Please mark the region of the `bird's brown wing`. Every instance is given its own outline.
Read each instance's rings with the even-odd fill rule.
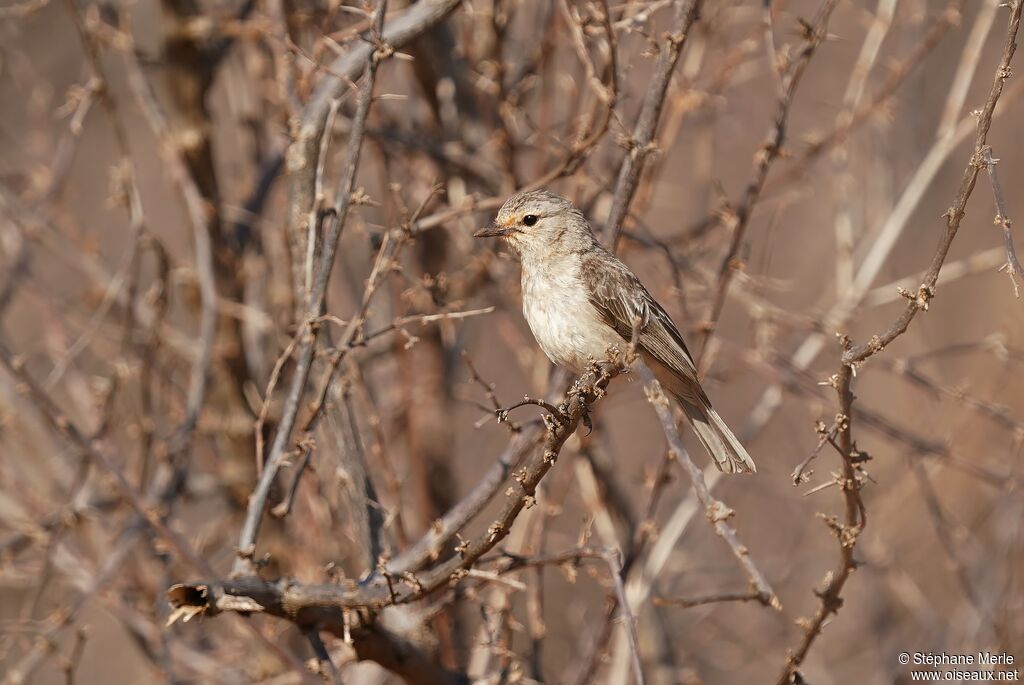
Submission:
[[[703,397],[693,360],[680,333],[669,316],[626,265],[609,253],[602,251],[584,258],[580,276],[587,286],[591,303],[598,311],[606,323],[610,326],[627,342],[631,341],[635,316],[640,316],[638,348],[652,357],[699,397]]]

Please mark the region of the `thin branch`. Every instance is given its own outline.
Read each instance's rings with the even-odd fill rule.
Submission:
[[[524,399],[508,407],[495,409],[495,413],[499,422],[507,422],[509,419],[509,413],[513,410],[525,406],[537,406],[545,409],[552,418],[558,418],[560,415],[559,408],[544,400],[535,398],[524,397]]]
[[[1024,269],[1021,265],[1015,247],[1011,227],[1012,222],[1007,211],[1005,197],[998,179],[996,168],[998,160],[993,158],[990,146],[983,150],[983,157],[991,183],[996,211],[994,223],[1002,229],[1006,254],[1006,262],[1000,270],[1005,271],[1008,275],[1013,286],[1015,297],[1020,298],[1018,278],[1024,276]]]
[[[491,406],[491,410],[498,416],[502,409],[502,405],[497,398],[495,391],[495,384],[486,381],[481,377],[467,351],[464,348],[461,353],[464,361],[470,373],[470,380],[481,388]],[[510,421],[506,415],[503,420],[514,434],[521,430],[520,424]],[[482,425],[483,420],[476,425]],[[482,410],[486,407],[480,406]]]
[[[808,471],[810,464],[814,461],[821,451],[825,444],[832,442],[835,438],[837,433],[837,428],[834,424],[831,428],[826,428],[824,423],[819,423],[816,427],[820,437],[815,447],[812,451],[794,470],[791,476],[794,485],[797,486],[807,482],[812,471]]]
[[[373,56],[378,47],[365,43],[358,43],[332,63],[326,76],[320,81],[305,107],[288,154],[288,165],[291,170],[289,209],[289,234],[292,245],[293,286],[303,282],[302,278],[306,239],[315,226],[309,224],[309,210],[315,201],[316,170],[321,141],[326,131],[326,125],[333,102],[374,62]],[[381,33],[381,42],[398,50],[440,22],[460,4],[461,0],[424,0],[414,4],[402,14],[388,21],[387,26]],[[353,134],[358,130],[361,136],[366,122],[359,126],[353,121]],[[355,135],[350,135],[350,141],[355,142]]]
[[[938,497],[923,464],[913,455],[909,455],[908,460],[921,492],[925,504],[944,553],[964,593],[968,605],[976,612],[981,612],[984,603],[972,584],[969,572],[956,549],[963,544],[958,542],[951,532]]]
[[[283,500],[271,509],[271,514],[277,518],[284,518],[291,512],[302,476],[310,462],[313,450],[312,444],[305,444],[300,448],[301,456],[298,464],[295,468],[291,483]]]
[[[737,559],[760,598],[762,604],[781,611],[782,606],[776,594],[764,576],[751,559],[747,547],[740,542],[734,530],[727,522],[734,512],[712,495],[707,485],[702,472],[693,462],[683,444],[675,423],[669,402],[656,379],[647,367],[642,365],[639,370],[645,384],[645,391],[660,420],[663,431],[670,447],[679,462],[688,473],[696,495],[709,521],[717,533],[726,543]]]
[[[418,575],[403,571],[400,584],[394,581],[395,575],[389,569],[368,579],[360,588],[348,588],[337,585],[307,585],[288,579],[269,583],[254,575],[235,574],[231,579],[175,585],[168,592],[169,602],[180,611],[213,615],[227,611],[261,611],[290,620],[300,626],[318,625],[335,633],[348,624],[347,614],[354,609],[376,610],[389,606],[414,602],[461,581],[480,558],[507,536],[514,521],[524,509],[535,504],[536,487],[554,465],[563,446],[576,429],[591,406],[605,395],[608,383],[621,372],[616,365],[604,364],[590,370],[576,381],[566,399],[559,408],[559,420],[548,423],[543,447],[527,466],[513,473],[514,484],[505,491],[505,498],[499,512],[485,531],[474,539],[460,545],[456,556]]]
[[[180,146],[172,135],[170,126],[135,55],[133,44],[129,41],[127,48],[122,51],[129,86],[159,143],[159,147],[171,178],[177,188],[185,207],[192,233],[201,302],[199,341],[199,353],[192,363],[184,417],[178,426],[170,442],[170,450],[174,455],[187,451],[206,397],[216,332],[218,297],[214,272],[213,251],[210,234],[209,216],[212,209],[204,199],[183,158]],[[77,0],[67,0],[73,4]]]
[[[351,203],[356,174],[378,66],[381,60],[389,54],[382,44],[366,51],[366,74],[360,88],[342,176],[331,215],[325,220],[326,228],[317,263],[318,268],[306,304],[307,320],[314,320],[322,314],[327,286],[334,263],[334,257]],[[253,572],[252,560],[267,499],[288,446],[314,359],[317,339],[315,326],[311,326],[300,343],[297,363],[280,422],[260,479],[250,498],[244,522],[237,547],[238,553],[234,569],[236,574]],[[387,0],[380,0],[375,10],[375,24],[379,29]],[[312,243],[318,227],[311,226],[308,238]]]
[[[612,207],[603,232],[604,243],[615,250],[621,237],[623,226],[648,157],[656,149],[654,143],[662,109],[677,62],[692,28],[699,15],[704,0],[676,0],[672,31],[666,34],[659,48],[654,74],[649,83],[634,130],[628,141],[627,153],[620,167],[613,196]]]
[[[806,148],[788,168],[773,179],[770,188],[781,187],[802,176],[813,162],[825,153],[843,142],[856,130],[882,109],[925,58],[951,29],[959,25],[965,0],[951,0],[938,15],[922,38],[915,41],[913,50],[904,58],[894,63],[888,71],[888,76],[871,98],[842,120],[826,134],[819,137]],[[943,126],[941,131],[948,133],[951,129]]]
[[[861,263],[850,287],[840,295],[822,319],[824,323],[805,336],[788,358],[777,360],[796,373],[804,373],[821,353],[829,339],[825,332],[840,329],[847,324],[858,309],[875,291],[870,288],[906,228],[913,213],[949,155],[977,126],[976,117],[969,115],[964,117],[952,133],[936,141],[906,187],[882,227],[873,237],[868,251]],[[745,435],[749,436],[763,429],[780,407],[782,396],[779,385],[774,385],[764,391],[752,411]],[[1005,94],[992,117],[997,119],[1006,112],[1008,102],[1024,93],[1024,81],[1017,81]],[[920,283],[927,274],[927,269],[915,282]]]
[[[836,537],[839,544],[839,558],[836,569],[826,575],[824,589],[814,591],[820,601],[814,616],[810,619],[802,619],[800,623],[803,628],[804,636],[799,647],[789,653],[782,673],[777,681],[777,685],[787,685],[794,682],[802,682],[798,670],[828,617],[837,612],[843,603],[841,593],[847,581],[859,564],[854,558],[855,545],[866,524],[866,517],[860,491],[866,477],[861,468],[861,453],[857,451],[853,443],[851,414],[854,397],[851,389],[852,367],[844,364],[834,378],[834,386],[839,398],[838,437],[842,463],[842,474],[840,482],[845,500],[845,519],[841,523],[836,516],[821,516]]]
[[[714,603],[755,601],[762,602],[762,596],[757,591],[746,591],[744,592],[731,592],[715,593],[693,597],[654,597],[652,601],[657,606],[669,606],[681,608],[690,608]]]
[[[628,640],[635,685],[643,685],[645,681],[641,662],[639,642],[636,625],[627,597],[622,575],[622,567],[621,560],[618,554],[606,551],[603,558],[608,567],[613,584],[620,612],[620,616]]]
[[[883,349],[905,331],[918,312],[928,308],[928,302],[934,295],[940,271],[966,211],[966,207],[974,188],[980,170],[987,166],[984,156],[987,148],[987,138],[996,106],[1003,91],[1005,82],[1010,76],[1010,63],[1017,47],[1017,34],[1020,22],[1022,0],[1016,0],[1011,9],[1007,35],[1003,55],[994,77],[992,86],[985,104],[978,116],[974,149],[963,175],[960,187],[952,205],[945,213],[946,227],[922,283],[917,292],[907,297],[909,301],[900,317],[884,333],[872,337],[867,343],[850,348],[843,354],[843,365],[849,365],[861,362]]]
[[[0,342],[0,363],[18,382],[18,392],[30,398],[51,429],[71,443],[111,478],[116,490],[132,508],[145,521],[191,565],[204,573],[212,570],[204,560],[196,554],[184,537],[166,525],[159,512],[148,499],[132,486],[111,457],[107,455],[100,441],[89,440],[82,432],[59,408],[32,377],[27,372],[23,359],[12,353]]]
[[[986,142],[996,105],[1003,90],[1004,83],[1010,74],[1010,63],[1016,50],[1023,0],[1019,0],[1011,7],[1003,55],[995,74],[986,104],[979,114],[974,148],[954,203],[945,214],[946,228],[922,284],[916,293],[904,293],[909,302],[903,312],[883,334],[874,336],[865,344],[856,347],[845,335],[840,337],[844,347],[839,372],[829,379],[839,398],[838,439],[842,462],[841,484],[845,503],[844,521],[840,522],[835,516],[823,517],[839,541],[839,559],[835,569],[828,574],[824,589],[815,592],[821,600],[813,617],[803,622],[803,636],[797,649],[790,652],[777,681],[778,685],[786,685],[801,677],[799,669],[829,616],[837,612],[842,605],[841,591],[858,564],[853,555],[855,545],[867,522],[865,508],[859,493],[867,476],[862,466],[868,455],[857,449],[852,436],[852,408],[854,397],[851,387],[855,366],[876,354],[905,332],[918,311],[927,309],[947,254],[958,230],[980,170],[987,165],[984,155],[988,150]]]
[[[703,341],[702,350],[707,348],[709,340],[713,334],[725,303],[726,297],[732,278],[742,267],[738,257],[752,213],[760,196],[773,163],[780,156],[786,137],[789,117],[797,88],[806,69],[817,49],[825,38],[830,18],[839,0],[824,0],[813,26],[803,25],[804,36],[802,45],[789,62],[782,76],[772,127],[765,141],[755,155],[752,175],[737,206],[729,209],[726,214],[731,235],[729,246],[719,266],[717,287],[711,304],[703,322]]]
[[[319,634],[319,630],[313,629],[306,632],[306,636],[309,641],[321,670],[321,674],[329,678],[331,683],[335,685],[342,685],[343,682],[339,673]]]
[[[397,575],[411,571],[418,571],[426,564],[436,559],[446,544],[488,505],[499,492],[507,477],[537,444],[543,436],[542,424],[536,422],[526,426],[516,434],[501,455],[467,495],[439,519],[423,537],[387,564],[388,572]]]

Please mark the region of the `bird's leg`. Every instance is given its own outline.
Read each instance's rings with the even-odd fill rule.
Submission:
[[[618,373],[628,373],[633,363],[638,357],[634,343],[630,342],[629,347],[623,350],[617,346],[612,346],[607,349],[608,356],[606,361],[602,362],[595,362],[593,368],[595,373],[599,373],[603,376],[607,374],[609,367],[614,367]]]
[[[595,388],[603,392],[606,387],[613,377],[619,373],[628,372],[630,367],[628,358],[622,365],[614,362],[602,362],[598,364],[598,370],[599,376],[595,384]]]
[[[580,408],[580,420],[587,429],[587,437],[593,432],[593,423],[590,415],[589,398],[598,399],[604,394],[604,388],[613,375],[618,366],[612,363],[607,362],[591,361],[586,371],[574,384],[570,392]]]
[[[587,373],[580,380],[582,386],[578,389],[583,392],[589,392],[594,395],[594,399],[599,399],[605,394],[606,388],[609,383],[614,376],[628,369],[613,359],[604,361],[592,361],[588,367]],[[588,383],[582,384],[583,379],[589,379]]]
[[[580,420],[587,429],[586,436],[589,436],[593,430],[593,424],[590,415],[589,407],[586,401],[586,396],[582,393],[578,393],[577,398],[580,406],[581,412]]]
[[[587,429],[587,436],[593,431],[593,424],[590,414],[589,404],[603,397],[610,381],[618,374],[624,371],[623,365],[612,360],[599,361],[591,360],[587,365],[583,373],[575,380],[566,393],[566,399],[559,408],[559,415],[563,417],[562,424],[568,423],[572,405],[575,404],[579,412],[579,420]]]

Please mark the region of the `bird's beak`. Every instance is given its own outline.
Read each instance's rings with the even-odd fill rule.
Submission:
[[[493,222],[490,226],[479,229],[472,236],[476,238],[491,237],[503,237],[514,231],[511,227],[502,227]]]

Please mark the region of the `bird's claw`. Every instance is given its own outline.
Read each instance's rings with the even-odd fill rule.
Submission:
[[[577,397],[581,410],[581,415],[580,420],[587,429],[586,436],[589,436],[593,431],[593,424],[590,415],[590,411],[584,395],[581,392]]]

